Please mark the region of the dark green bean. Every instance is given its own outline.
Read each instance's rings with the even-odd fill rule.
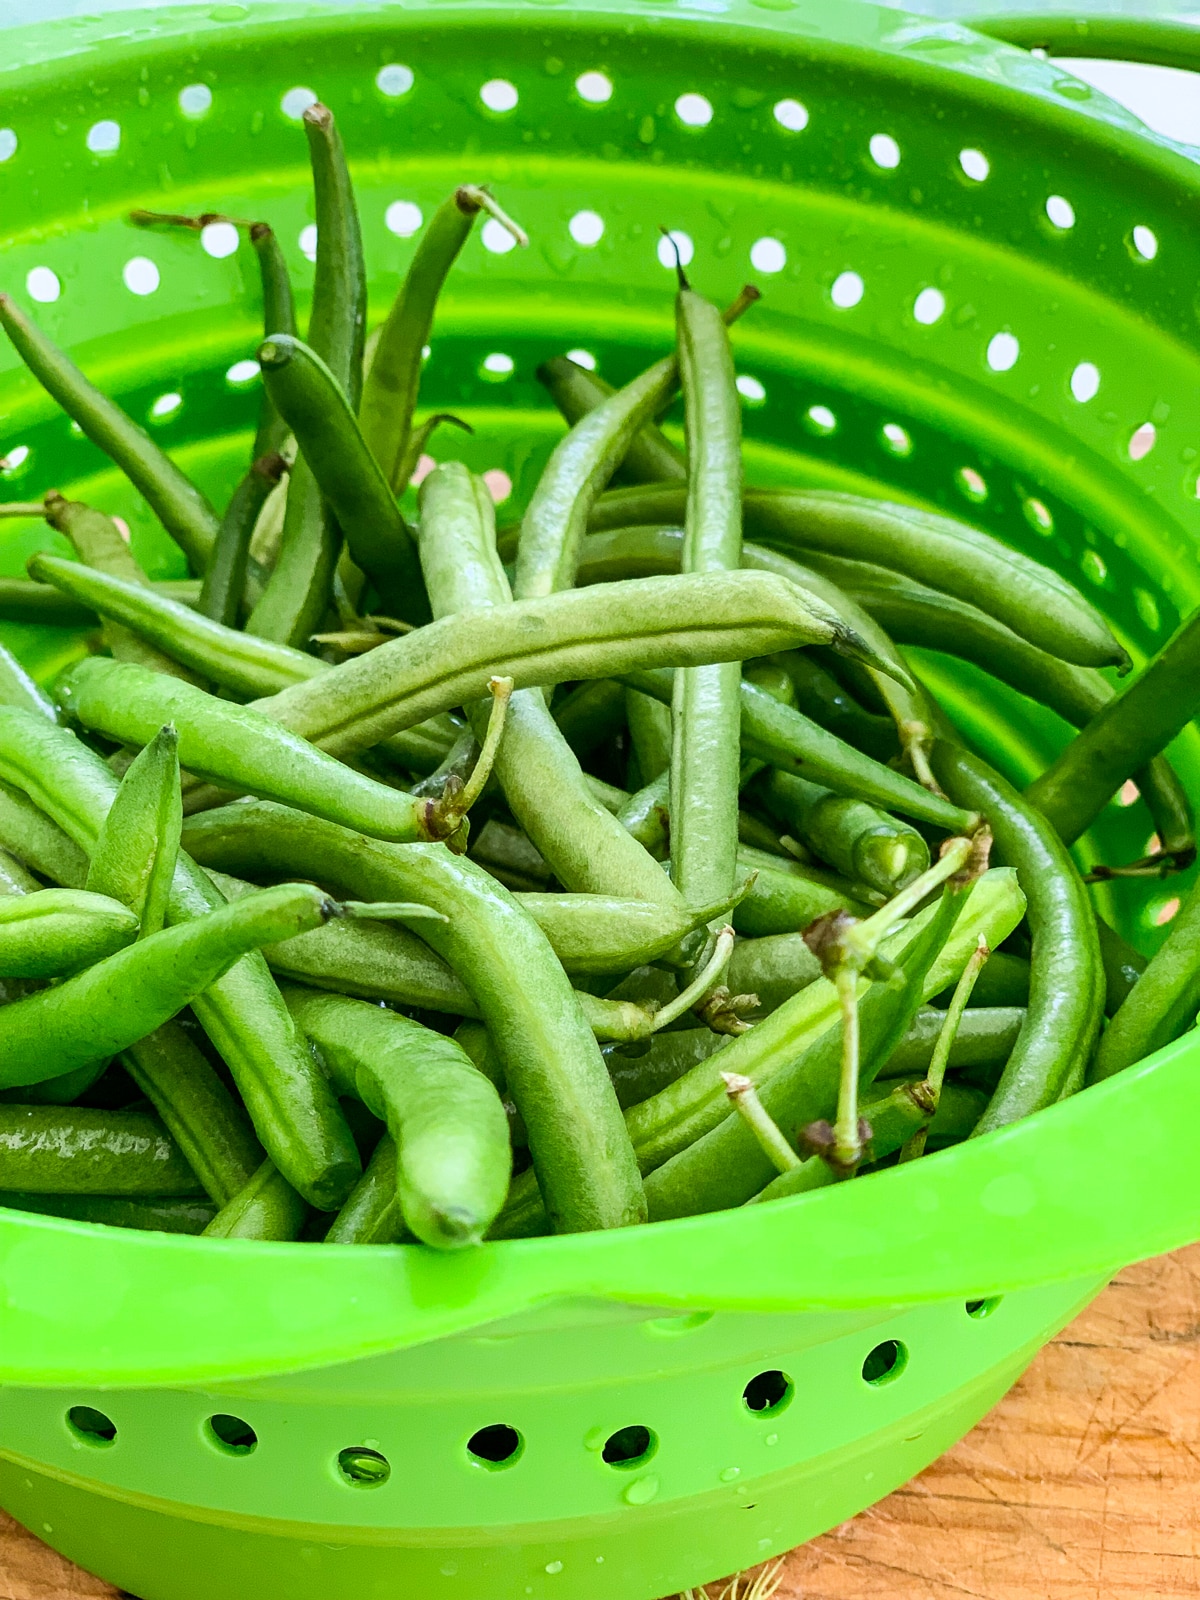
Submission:
[[[192,1038],[178,1021],[169,1021],[128,1048],[122,1055],[122,1064],[140,1090],[147,1097],[174,1138],[203,1188],[219,1207],[243,1190],[264,1157],[247,1117]]]
[[[192,1004],[195,1014],[229,1067],[261,1140],[287,1177],[320,1208],[340,1205],[360,1169],[351,1136],[333,1097],[296,1028],[260,953],[240,960]],[[69,732],[20,711],[0,707],[0,778],[16,782],[81,848],[92,849],[118,784],[108,765]],[[226,903],[207,875],[181,852],[176,870],[168,916],[176,923],[203,916]],[[38,865],[28,848],[21,855]]]
[[[1171,925],[1166,939],[1123,1000],[1101,1038],[1090,1077],[1098,1082],[1145,1058],[1194,1025],[1200,1005],[1200,893],[1192,887]]]
[[[186,555],[193,570],[202,573],[212,552],[219,528],[218,518],[206,499],[141,427],[89,382],[80,370],[25,316],[8,295],[0,294],[0,322],[24,363],[87,437],[109,456],[133,484]]]
[[[91,1195],[34,1195],[23,1192],[0,1192],[0,1206],[10,1209],[123,1228],[194,1235],[202,1232],[215,1213],[213,1206],[199,1199],[136,1199]]]
[[[380,608],[388,614],[419,625],[430,620],[416,547],[387,480],[364,441],[353,410],[333,372],[310,347],[297,339],[279,335],[268,338],[257,351],[267,390],[294,433],[305,462],[312,471],[344,537],[351,557],[377,586]]]
[[[625,1224],[642,1218],[640,1183],[608,1075],[573,990],[544,935],[515,899],[473,862],[434,845],[391,846],[281,806],[242,803],[194,820],[185,827],[185,842],[207,860],[206,840],[222,846],[219,866],[252,872],[293,871],[338,884],[340,891],[362,899],[418,899],[447,915],[447,923],[421,922],[421,935],[468,985],[500,1051],[510,1088],[529,1130],[530,1146],[553,1214],[562,1232]]]
[[[736,857],[739,873],[756,875],[748,890],[733,909],[731,919],[736,930],[743,935],[758,937],[799,932],[817,917],[833,910],[843,909],[856,916],[868,915],[871,908],[855,895],[855,886],[819,869],[741,846]]]
[[[753,791],[768,809],[820,858],[846,877],[889,896],[896,893],[929,866],[929,848],[916,830],[860,800],[847,799],[797,776],[770,769],[754,782]]]
[[[708,1028],[659,1032],[647,1041],[648,1048],[637,1054],[627,1054],[619,1044],[605,1048],[607,1066],[623,1110],[647,1100],[730,1043],[730,1035],[715,1033]]]
[[[673,744],[669,773],[672,877],[687,901],[704,903],[733,892],[737,871],[741,664],[733,661],[678,670],[674,676],[672,707]],[[687,573],[729,573],[739,568],[742,542],[740,405],[727,330],[716,307],[689,288],[680,268],[680,287],[675,301],[678,363],[685,404],[685,427],[689,462],[681,570]]]
[[[788,673],[794,689],[796,706],[820,725],[885,764],[899,752],[895,727],[889,720],[866,710],[843,686],[836,678],[816,661],[811,651],[799,650],[783,653],[774,659]]]
[[[742,939],[736,945],[726,973],[726,980],[732,991],[757,994],[760,1004],[756,1016],[760,1019],[776,1009],[788,999],[821,976],[821,965],[798,932]]]
[[[44,583],[32,582],[24,578],[0,577],[0,621],[37,624],[74,629],[96,627],[97,619],[96,613],[85,605],[77,604],[64,594]],[[197,605],[200,585],[196,579],[155,581],[151,586],[154,593],[175,601],[186,608]]]
[[[236,705],[135,665],[90,657],[61,677],[55,688],[61,705],[84,725],[123,743],[146,744],[166,721],[178,729],[179,760],[191,772],[222,787],[279,800],[377,836],[401,840],[451,838],[459,831],[463,818],[453,801],[423,801],[376,781],[335,760],[254,708]]]
[[[1148,965],[1147,958],[1131,946],[1098,914],[1096,922],[1105,981],[1105,1009],[1107,1015],[1113,1016],[1134,988]]]
[[[287,1241],[298,1238],[309,1216],[309,1205],[287,1182],[268,1159],[263,1162],[246,1186],[218,1212],[204,1230],[204,1236],[209,1238]]]
[[[138,937],[138,916],[115,898],[78,889],[48,888],[14,897],[0,898],[0,976],[7,978],[47,978],[75,973],[122,950]]]
[[[0,842],[44,877],[65,887],[82,888],[87,880],[88,856],[51,819],[20,790],[0,780]]]
[[[597,679],[580,685],[554,706],[553,717],[568,744],[580,761],[586,761],[602,745],[607,746],[625,726],[627,690],[613,679]]]
[[[1192,718],[1200,704],[1200,612],[1194,612],[1123,692],[1100,710],[1060,756],[1027,790],[1027,798],[1048,816],[1064,841],[1072,845],[1102,810],[1125,779],[1163,751]]]
[[[308,342],[330,369],[356,412],[361,395],[366,306],[365,268],[357,208],[340,134],[330,108],[318,102],[306,108],[302,119],[309,146],[317,227],[317,249]]]
[[[396,1173],[396,1146],[386,1131],[379,1140],[361,1177],[325,1234],[323,1242],[327,1244],[386,1244],[411,1241],[412,1236],[405,1223],[397,1192]]]
[[[338,1093],[359,1098],[375,1116],[386,1122],[395,1146],[395,1182],[404,1222],[418,1239],[438,1249],[455,1249],[481,1241],[505,1200],[511,1169],[508,1123],[498,1093],[457,1043],[391,1011],[341,996],[290,987],[284,991],[290,1010],[316,1049]]]
[[[160,730],[128,767],[100,831],[88,871],[87,888],[127,905],[141,923],[141,937],[157,932],[164,924],[176,864],[182,819],[177,730],[170,723]]]
[[[643,784],[651,783],[669,769],[672,740],[670,709],[653,698],[630,689],[625,689],[625,716],[639,773]]]
[[[1030,979],[1030,963],[1023,957],[1001,950],[993,951],[978,977],[970,999],[970,1005],[984,1008],[1024,1008],[1028,1003]]]
[[[1016,1043],[1025,1015],[1024,1007],[992,1007],[976,1006],[964,1012],[951,1045],[948,1064],[952,1070],[1000,1066],[1006,1061]],[[946,1020],[945,1011],[927,1006],[918,1011],[906,1035],[880,1069],[878,1076],[887,1079],[925,1073]]]
[[[312,471],[302,456],[298,456],[289,476],[281,538],[275,564],[245,624],[248,633],[295,647],[305,644],[316,631],[330,601],[340,545],[336,523]]]
[[[393,489],[405,486],[399,471],[406,457],[419,386],[423,348],[427,346],[440,291],[481,210],[486,210],[504,224],[521,244],[528,244],[523,232],[504,215],[486,190],[464,184],[438,209],[418,245],[408,272],[380,333],[364,386],[360,410],[363,435]]]
[[[1087,893],[1073,862],[1050,822],[983,761],[943,738],[934,747],[934,770],[947,792],[960,803],[974,807],[987,817],[1000,857],[1015,866],[1028,901],[1028,919],[1033,948],[1027,1018],[994,1096],[974,1132],[984,1134],[1054,1102],[1091,1056],[1103,1014],[1104,978],[1095,923]]]
[[[901,572],[973,603],[986,596],[988,610],[1032,643],[1079,665],[1127,668],[1129,659],[1098,611],[1053,570],[1015,552],[992,537],[954,519],[914,508],[828,491],[749,490],[743,499],[747,531],[758,542],[801,554],[809,549],[863,559]],[[595,531],[621,526],[678,523],[684,495],[677,484],[611,491],[596,504],[589,526]]]
[[[170,1196],[195,1194],[199,1186],[181,1151],[156,1118],[138,1110],[107,1111],[90,1108],[0,1104],[0,1189],[43,1194],[83,1193],[116,1196]]]

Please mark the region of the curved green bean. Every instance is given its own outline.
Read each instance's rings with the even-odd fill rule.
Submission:
[[[379,1140],[361,1177],[327,1231],[323,1242],[327,1244],[391,1244],[413,1239],[400,1208],[396,1178],[396,1146],[386,1131]]]
[[[218,1211],[202,1232],[207,1238],[289,1241],[298,1237],[309,1216],[309,1205],[287,1182],[268,1159],[263,1162],[243,1189]]]
[[[128,767],[102,825],[90,860],[86,888],[124,903],[139,920],[143,937],[163,927],[177,859],[182,816],[177,731],[170,723],[160,729]]]
[[[45,978],[73,974],[122,950],[138,937],[138,915],[114,897],[79,889],[45,888],[16,897],[0,897],[0,977]]]
[[[1172,923],[1166,940],[1153,956],[1124,999],[1102,1035],[1089,1078],[1102,1081],[1156,1051],[1193,1025],[1200,1007],[1200,893],[1192,887]]]

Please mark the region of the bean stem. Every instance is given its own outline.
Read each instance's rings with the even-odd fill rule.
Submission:
[[[978,942],[957,983],[938,1036],[923,1085],[930,1107],[930,1117],[936,1113],[952,1048],[973,989],[991,952],[984,936],[980,935]],[[924,1154],[929,1128],[927,1123],[914,1133],[901,1150],[899,1159],[902,1163],[919,1157]]]
[[[764,1152],[781,1173],[802,1165],[801,1160],[760,1100],[751,1079],[740,1073],[722,1072],[728,1098],[755,1138]]]

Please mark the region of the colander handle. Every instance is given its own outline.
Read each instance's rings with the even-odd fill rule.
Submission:
[[[1076,14],[1030,14],[968,20],[972,31],[1029,50],[1039,49],[1059,58],[1082,57],[1171,67],[1200,72],[1200,28],[1168,20],[1107,16],[1080,17]]]

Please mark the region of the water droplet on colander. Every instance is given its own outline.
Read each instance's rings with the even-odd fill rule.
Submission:
[[[768,1446],[775,1446],[779,1441],[779,1437],[778,1433],[772,1433],[765,1436],[765,1444]]]
[[[562,1560],[555,1560],[546,1564],[545,1570],[548,1574],[555,1575],[562,1572],[564,1564]]]
[[[740,1475],[740,1468],[735,1466],[724,1468],[719,1475],[721,1481],[726,1483],[735,1481]]]
[[[626,1487],[622,1496],[626,1503],[633,1505],[646,1505],[655,1498],[659,1490],[660,1484],[658,1476],[654,1474],[649,1474],[635,1480]]]

